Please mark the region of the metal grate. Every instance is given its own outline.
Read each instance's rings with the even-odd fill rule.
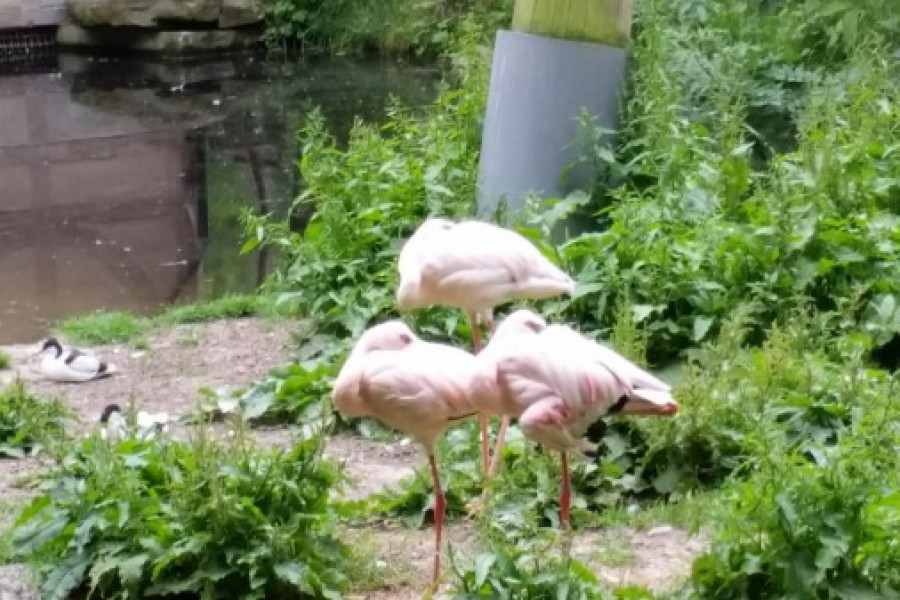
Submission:
[[[30,29],[14,29],[0,30],[0,74],[44,72],[54,70],[57,64],[56,47],[56,30],[53,26]]]

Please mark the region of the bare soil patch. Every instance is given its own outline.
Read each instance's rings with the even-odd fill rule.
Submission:
[[[38,372],[39,358],[28,359],[27,355],[37,350],[38,344],[3,347],[13,358],[13,370],[29,382],[29,386],[36,394],[58,397],[73,409],[82,427],[88,427],[96,423],[104,407],[113,401],[124,407],[133,400],[137,408],[151,412],[165,411],[173,418],[195,409],[201,387],[213,389],[248,385],[289,358],[288,346],[292,327],[290,322],[281,322],[276,325],[257,318],[248,318],[199,324],[187,324],[152,331],[146,337],[147,348],[136,348],[130,344],[119,344],[79,347],[115,365],[119,372],[111,377],[85,383],[59,383],[42,380]]]
[[[343,492],[345,497],[357,499],[382,491],[397,484],[402,480],[412,475],[416,467],[426,462],[426,456],[420,445],[406,440],[385,443],[366,440],[346,434],[338,434],[329,440],[325,453],[330,458],[343,465],[349,484]]]
[[[694,559],[708,548],[705,538],[690,535],[687,531],[669,526],[659,526],[646,531],[637,531],[626,528],[602,531],[586,531],[576,535],[573,545],[573,555],[592,567],[600,580],[612,588],[631,585],[643,586],[655,591],[670,589],[682,582],[689,573]]]

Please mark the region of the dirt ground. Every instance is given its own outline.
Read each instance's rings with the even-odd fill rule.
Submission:
[[[13,356],[13,371],[0,371],[0,384],[17,375],[29,381],[29,388],[38,394],[58,396],[77,414],[76,434],[95,424],[105,404],[116,402],[123,406],[133,401],[140,410],[168,412],[173,419],[195,408],[199,389],[242,388],[291,358],[291,323],[272,324],[256,319],[242,319],[205,324],[177,326],[148,334],[146,350],[122,344],[84,348],[115,364],[120,372],[112,378],[83,384],[60,384],[40,380],[34,360],[27,357],[37,349],[36,345],[2,347]],[[677,528],[662,526],[644,532],[625,529],[576,533],[572,552],[597,570],[598,576],[612,587],[631,583],[659,590],[671,587],[688,574],[693,558],[705,549],[705,542]],[[354,600],[410,600],[420,598],[426,586],[433,554],[433,530],[429,527],[417,531],[386,523],[348,528],[347,541],[368,547],[376,558],[368,589],[347,595]],[[343,464],[351,484],[342,493],[357,499],[394,485],[426,463],[422,448],[406,439],[387,443],[370,441],[344,434],[332,437],[325,454]],[[40,468],[40,460],[0,460],[0,529],[8,525],[18,507],[33,494],[27,477]],[[37,597],[29,581],[27,571],[18,565],[0,566],[0,600],[30,600]],[[469,521],[449,523],[445,539],[456,548],[477,552],[474,529]],[[262,446],[289,446],[293,440],[291,428],[254,428],[253,435]]]

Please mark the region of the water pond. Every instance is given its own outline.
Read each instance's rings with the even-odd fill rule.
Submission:
[[[381,119],[392,95],[413,106],[435,98],[439,73],[435,68],[394,61],[330,58],[276,63],[257,53],[165,63],[132,57],[113,58],[63,54],[30,72],[0,75],[0,343],[31,342],[45,335],[49,325],[64,317],[104,309],[151,313],[164,305],[254,290],[273,262],[264,254],[239,256],[242,229],[238,218],[245,210],[282,211],[303,185],[295,166],[299,155],[296,131],[312,107],[319,106],[335,136],[344,139],[356,115],[373,122]]]

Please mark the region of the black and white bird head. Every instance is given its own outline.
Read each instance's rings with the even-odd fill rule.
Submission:
[[[102,439],[116,441],[126,438],[129,434],[129,427],[119,405],[114,403],[106,405],[100,417],[100,434]]]
[[[62,346],[56,338],[51,337],[46,340],[42,346],[38,354],[42,354],[49,350],[53,350],[56,357],[58,357],[62,354],[63,350]]]
[[[121,416],[121,408],[118,404],[112,403],[106,406],[103,411],[100,418],[99,422],[102,424],[107,424],[112,416],[116,414]]]

